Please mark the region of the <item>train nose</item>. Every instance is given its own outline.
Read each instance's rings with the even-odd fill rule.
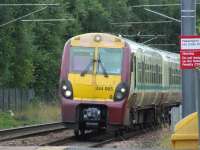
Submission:
[[[101,118],[101,111],[97,108],[86,108],[88,109],[84,109],[83,112],[83,117],[84,121],[99,121]]]

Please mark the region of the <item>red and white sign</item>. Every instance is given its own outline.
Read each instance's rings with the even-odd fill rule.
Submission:
[[[180,55],[180,63],[181,69],[195,69],[195,68],[200,66],[200,36],[181,36],[180,39],[181,37],[180,48],[181,46]]]

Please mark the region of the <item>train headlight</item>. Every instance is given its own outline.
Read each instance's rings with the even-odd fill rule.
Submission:
[[[103,39],[102,38],[101,35],[95,35],[94,37],[94,41],[99,42]]]
[[[63,90],[67,90],[67,86],[65,85],[63,85],[62,88]]]
[[[121,88],[120,92],[121,91],[123,93],[127,92],[126,91],[126,89],[125,88]]]
[[[120,83],[117,87],[115,91],[114,100],[117,101],[123,100],[128,94],[128,84],[124,83]]]
[[[66,97],[70,97],[72,94],[73,93],[69,90],[67,90],[66,92],[65,90],[65,95]]]
[[[68,81],[63,81],[61,85],[61,92],[62,96],[63,96],[68,99],[73,99],[73,93],[72,86],[70,82],[71,81],[66,80]]]

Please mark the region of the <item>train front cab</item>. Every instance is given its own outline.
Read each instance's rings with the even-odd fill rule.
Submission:
[[[60,83],[60,88],[62,107],[62,118],[66,125],[72,125],[72,128],[81,130],[99,128],[106,128],[123,125],[125,109],[129,90],[130,72],[130,51],[123,41],[117,37],[107,34],[92,33],[78,36],[71,39],[65,46],[62,61]]]

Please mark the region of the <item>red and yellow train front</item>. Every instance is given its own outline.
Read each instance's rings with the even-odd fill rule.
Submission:
[[[62,105],[62,117],[63,121],[67,123],[71,123],[76,125],[80,128],[89,129],[95,127],[106,127],[109,125],[123,125],[124,114],[125,112],[126,100],[128,96],[129,89],[130,71],[130,52],[123,40],[115,36],[109,34],[97,33],[89,33],[74,37],[67,42],[65,46],[62,61],[60,83],[60,90]]]

